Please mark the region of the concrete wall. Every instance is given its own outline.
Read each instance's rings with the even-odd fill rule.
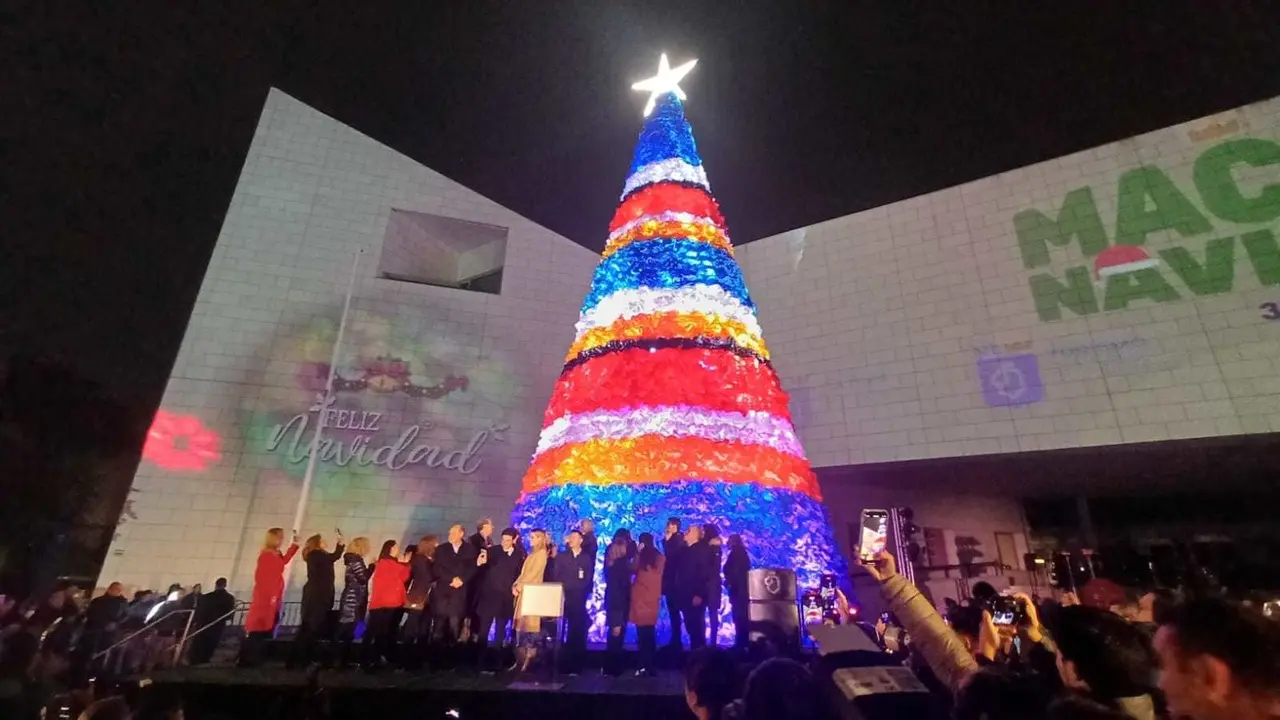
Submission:
[[[1280,431],[1280,144],[1280,98],[746,244],[737,252],[809,456],[818,467]],[[1130,262],[1128,272],[1095,278],[1095,266],[1113,269],[1119,243],[1155,261],[1153,268]]]
[[[1280,100],[1274,100],[755,242],[737,250],[802,439],[821,476],[842,544],[862,507],[913,505],[918,521],[994,551],[996,531],[1025,537],[1015,493],[980,494],[946,486],[908,489],[858,478],[858,464],[1223,435],[1280,431],[1280,257],[1274,234],[1280,227]],[[299,490],[316,395],[322,387],[354,251],[365,249],[339,370],[336,444],[323,451],[302,531],[404,539],[488,514],[504,522],[515,500],[597,256],[278,92],[270,94],[163,401],[161,419],[134,484],[133,509],[109,555],[103,578],[154,587],[231,577],[233,590],[246,592],[263,528],[290,525]],[[493,295],[378,279],[379,254],[394,208],[509,228],[502,293]],[[1134,245],[1153,262],[1112,263],[1118,245]]]
[[[368,535],[375,545],[385,538],[407,539],[488,514],[505,526],[537,437],[543,411],[572,337],[579,306],[598,256],[488,200],[276,90],[269,95],[163,400],[160,418],[134,482],[132,509],[108,555],[102,579],[155,588],[171,582],[207,584],[225,574],[237,593],[247,593],[264,528],[291,527],[311,432],[299,432],[296,453],[292,447],[302,419],[314,424],[316,396],[322,389],[355,251],[365,249],[338,368],[347,389],[338,391],[331,436],[341,444],[322,451],[302,533]],[[379,253],[394,208],[509,228],[502,293],[495,295],[378,279]],[[306,573],[294,573],[295,592]]]

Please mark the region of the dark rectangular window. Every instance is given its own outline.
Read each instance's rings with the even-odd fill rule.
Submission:
[[[508,233],[507,228],[412,211],[392,209],[384,235],[378,275],[385,279],[496,294],[500,294]]]

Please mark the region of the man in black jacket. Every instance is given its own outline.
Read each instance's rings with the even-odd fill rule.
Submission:
[[[569,674],[576,674],[580,669],[585,653],[589,620],[586,608],[587,599],[590,592],[593,570],[592,559],[583,548],[583,534],[575,529],[565,536],[566,550],[556,556],[555,571],[556,582],[562,583],[564,591],[566,633],[565,658],[564,666]]]
[[[502,532],[500,547],[490,548],[484,557],[482,577],[474,583],[478,585],[477,612],[479,620],[473,631],[479,644],[481,666],[485,667],[487,643],[490,627],[496,623],[495,643],[503,647],[507,638],[508,626],[514,614],[514,599],[512,588],[521,570],[522,560],[516,552],[515,543],[518,531],[509,527]]]
[[[591,518],[581,519],[579,528],[583,537],[582,549],[590,556],[590,563],[593,570],[591,574],[592,585],[594,585],[594,568],[598,557],[599,545],[595,530],[594,522]]]
[[[201,596],[196,608],[196,618],[192,628],[193,632],[208,625],[210,626],[191,640],[189,660],[193,666],[208,663],[212,658],[220,642],[224,629],[231,619],[229,615],[235,607],[235,597],[226,589],[227,579],[223,577],[216,580],[214,590]]]
[[[713,569],[715,562],[711,546],[703,540],[701,527],[695,524],[690,526],[684,535],[686,546],[681,552],[675,579],[676,602],[682,613],[690,641],[690,649],[695,650],[706,646],[706,619],[709,590],[713,581]],[[718,573],[716,571],[714,581],[718,583]]]
[[[480,621],[478,609],[479,593],[480,588],[483,584],[487,568],[486,564],[480,564],[468,588],[467,595],[467,615],[472,641],[476,640],[479,630]],[[476,524],[477,531],[469,537],[468,541],[475,550],[478,558],[484,555],[493,548],[492,536],[494,531],[494,526],[492,520],[486,516],[478,520]]]
[[[107,588],[105,594],[92,600],[87,607],[82,633],[73,658],[73,662],[77,672],[87,670],[94,654],[108,648],[115,642],[120,626],[126,618],[129,603],[123,595],[123,586],[118,582],[113,582]]]
[[[750,559],[740,535],[734,534],[729,537],[729,551],[723,567],[725,583],[728,592],[735,632],[734,648],[746,648],[749,641],[749,581]]]
[[[430,597],[430,609],[435,618],[432,634],[433,641],[443,641],[450,645],[457,640],[463,619],[467,613],[467,596],[468,584],[475,574],[478,566],[478,554],[475,548],[464,540],[465,532],[462,525],[456,524],[449,529],[448,541],[436,547],[433,558],[433,568],[435,576],[435,585]]]
[[[664,534],[663,549],[666,559],[663,570],[662,585],[671,626],[671,637],[667,649],[682,650],[681,630],[682,626],[682,604],[678,602],[677,583],[676,579],[683,560],[683,552],[687,546],[681,531],[681,519],[673,517],[668,519]]]

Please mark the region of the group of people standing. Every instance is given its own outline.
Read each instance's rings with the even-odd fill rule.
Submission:
[[[331,551],[322,535],[309,536],[300,548],[307,574],[297,635],[288,659],[291,667],[317,662],[318,640],[333,637],[339,665],[351,665],[359,625],[365,626],[358,662],[370,670],[396,660],[409,669],[420,668],[431,656],[456,662],[462,642],[474,650],[482,667],[491,667],[490,634],[501,647],[515,635],[515,669],[528,670],[546,637],[541,617],[520,617],[519,597],[527,584],[558,582],[564,590],[565,666],[572,673],[581,667],[591,622],[586,605],[594,589],[599,548],[592,519],[585,519],[565,535],[562,551],[545,529],[528,532],[528,547],[516,528],[505,528],[495,540],[493,522],[482,518],[469,538],[461,525],[452,525],[443,543],[434,535],[423,536],[415,545],[402,549],[396,540],[385,540],[370,565],[370,540],[358,536],[347,545],[339,534]],[[709,611],[711,638],[718,637],[722,581],[730,596],[737,644],[746,644],[748,556],[739,536],[730,536],[725,554],[717,527],[694,525],[684,530],[679,518],[671,518],[660,543],[648,532],[634,540],[625,528],[615,533],[603,559],[604,603],[612,667],[622,651],[627,623],[636,625],[642,675],[648,673],[657,649],[656,626],[663,597],[673,626],[669,648],[682,648],[681,629],[688,629],[690,648],[705,646]],[[296,537],[285,549],[283,529],[269,529],[257,562],[253,599],[245,623],[247,637],[239,658],[242,665],[257,664],[262,642],[274,632],[284,591],[283,570],[300,549]],[[343,561],[345,584],[340,597],[336,590],[336,564]],[[338,606],[336,628],[330,627],[335,600]]]
[[[628,622],[635,626],[641,674],[648,674],[657,650],[656,626],[661,602],[665,598],[672,634],[666,647],[677,651],[683,648],[682,630],[687,631],[690,649],[705,647],[709,635],[714,645],[719,634],[722,587],[728,590],[737,646],[744,646],[748,638],[748,594],[747,579],[750,561],[740,536],[730,535],[726,554],[718,528],[712,524],[683,527],[680,518],[669,518],[664,530],[660,548],[651,533],[642,533],[634,543],[627,529],[617,531],[607,549],[604,563],[606,624],[608,628],[607,646],[611,655],[610,665],[616,664],[623,649]],[[565,619],[572,620],[567,610]]]

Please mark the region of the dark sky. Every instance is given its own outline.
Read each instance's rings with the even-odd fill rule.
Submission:
[[[423,0],[333,3],[246,0],[242,2],[33,3],[8,17],[0,47],[5,47],[0,200],[7,255],[0,265],[0,350],[54,353],[143,409],[157,403],[266,95],[271,85],[584,245],[599,248],[626,172],[645,97],[628,86],[652,73],[662,49],[677,63],[695,55],[701,63],[685,83],[689,112],[718,197],[739,243],[1280,94],[1280,3],[1213,1],[996,3],[758,1],[677,2]]]

